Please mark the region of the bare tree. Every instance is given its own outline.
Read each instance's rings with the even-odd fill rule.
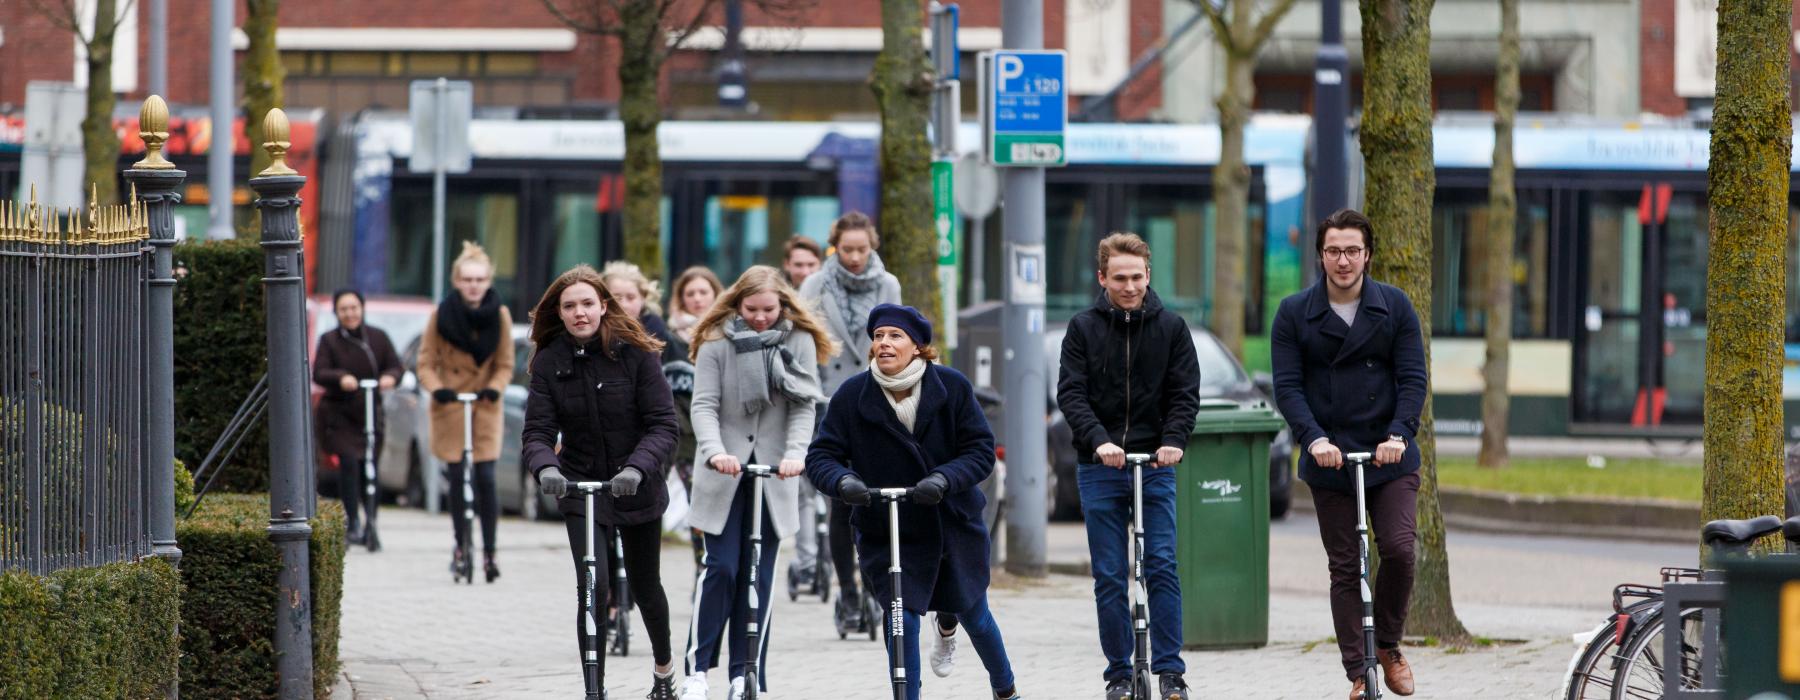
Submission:
[[[257,177],[272,161],[264,148],[260,147],[264,141],[262,132],[264,119],[270,110],[284,106],[284,84],[285,72],[275,40],[280,0],[247,0],[247,11],[242,28],[248,39],[242,74],[245,105],[245,127],[252,157],[250,177]]]
[[[120,19],[134,10],[134,0],[92,0],[94,19],[90,28],[83,27],[82,16],[91,3],[80,0],[26,0],[29,6],[56,26],[72,33],[85,50],[87,74],[86,115],[82,122],[85,179],[91,184],[95,203],[102,205],[115,203],[117,199],[117,176],[120,141],[112,123],[112,115],[116,102],[112,81],[113,43]]]
[[[1483,370],[1482,428],[1478,465],[1489,468],[1501,468],[1508,462],[1509,384],[1510,345],[1512,332],[1513,273],[1517,202],[1514,183],[1513,130],[1519,99],[1519,68],[1520,62],[1518,0],[1500,0],[1501,15],[1500,46],[1496,75],[1494,120],[1495,138],[1490,182],[1486,261],[1486,293],[1485,360]]]
[[[1255,0],[1193,0],[1211,22],[1215,40],[1225,54],[1225,85],[1220,89],[1217,102],[1221,134],[1221,154],[1214,171],[1213,190],[1215,226],[1211,326],[1216,335],[1236,357],[1243,358],[1245,291],[1244,270],[1251,172],[1245,160],[1245,129],[1251,116],[1255,93],[1253,75],[1258,55],[1277,24],[1293,5],[1295,0],[1278,0],[1259,18],[1253,17]]]
[[[882,257],[887,269],[900,279],[904,301],[925,313],[935,323],[942,324],[938,285],[930,176],[931,150],[926,135],[935,76],[922,42],[923,6],[918,0],[881,0],[883,47],[876,59],[869,82],[881,110],[880,163],[881,188],[879,222],[883,242]]]
[[[661,277],[664,263],[660,240],[662,173],[657,130],[662,120],[659,79],[665,60],[714,19],[725,0],[539,0],[557,20],[577,32],[616,40],[620,51],[617,72],[621,88],[619,109],[625,135],[623,174],[626,190],[623,217],[626,257],[654,277]],[[798,11],[811,7],[815,0],[746,0],[746,4],[771,17],[798,19]]]

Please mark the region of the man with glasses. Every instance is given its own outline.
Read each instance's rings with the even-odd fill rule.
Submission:
[[[1369,279],[1366,273],[1374,248],[1372,223],[1360,212],[1344,209],[1319,223],[1315,244],[1323,271],[1318,283],[1281,301],[1273,326],[1271,355],[1276,400],[1302,450],[1300,476],[1312,491],[1330,575],[1330,602],[1344,669],[1352,683],[1351,700],[1363,697],[1363,659],[1357,502],[1351,475],[1344,471],[1344,453],[1374,452],[1374,467],[1366,473],[1366,503],[1381,562],[1373,593],[1377,654],[1389,690],[1402,697],[1414,693],[1413,672],[1399,650],[1415,569],[1416,492],[1419,486],[1420,453],[1414,443],[1427,390],[1428,375],[1419,320],[1408,297],[1397,288]]]

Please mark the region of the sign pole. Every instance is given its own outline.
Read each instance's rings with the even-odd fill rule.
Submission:
[[[433,237],[432,298],[435,303],[441,301],[444,296],[446,234],[445,229],[446,165],[446,106],[447,80],[440,77],[433,87],[433,131],[432,135],[434,147],[433,170],[433,200],[432,225]]]
[[[957,155],[956,136],[960,121],[960,68],[958,44],[959,7],[955,4],[943,5],[933,0],[928,7],[932,31],[932,56],[936,78],[932,106],[932,122],[935,138],[931,175],[943,333],[946,348],[954,350],[957,344],[958,328],[958,282],[957,229],[960,222],[955,207],[953,166]]]

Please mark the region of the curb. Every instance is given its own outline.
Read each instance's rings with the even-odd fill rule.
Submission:
[[[1655,499],[1618,499],[1538,496],[1453,488],[1441,488],[1440,503],[1446,524],[1456,529],[1479,532],[1697,544],[1701,520],[1699,504]],[[1310,492],[1304,482],[1295,479],[1293,493],[1293,507],[1314,511]]]

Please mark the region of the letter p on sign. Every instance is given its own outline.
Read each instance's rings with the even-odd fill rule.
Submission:
[[[1022,59],[1013,55],[1003,55],[999,57],[998,75],[1000,82],[1000,91],[1005,92],[1012,92],[1009,82],[1022,76],[1024,71],[1024,63]]]

